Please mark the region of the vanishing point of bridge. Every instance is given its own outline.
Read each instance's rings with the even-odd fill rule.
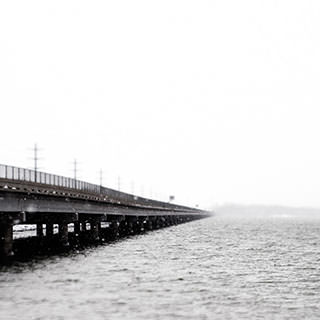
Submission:
[[[209,213],[202,210],[149,199],[122,192],[70,178],[59,176],[37,171],[4,165],[0,165],[0,260],[6,261],[9,257],[20,251],[26,253],[46,249],[53,251],[59,248],[74,247],[87,243],[97,243],[150,230],[157,229],[202,218],[209,217]],[[31,224],[36,225],[36,236],[28,240],[13,240],[13,226],[19,224]]]

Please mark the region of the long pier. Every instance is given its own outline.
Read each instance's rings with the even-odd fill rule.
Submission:
[[[20,251],[31,252],[34,247],[54,250],[58,248],[66,248],[80,245],[84,243],[94,243],[140,233],[173,225],[207,217],[211,214],[199,209],[150,199],[122,192],[70,178],[12,166],[0,165],[0,261],[6,261]],[[13,241],[13,225],[28,224],[36,225],[36,236],[33,240],[28,242],[21,240]]]

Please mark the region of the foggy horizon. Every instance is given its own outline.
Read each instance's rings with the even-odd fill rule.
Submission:
[[[2,130],[7,136],[0,141],[0,163],[31,168],[32,146],[36,142],[41,149],[39,165],[43,170],[66,176],[72,176],[72,161],[76,158],[79,163],[79,179],[99,184],[99,170],[103,169],[105,186],[117,189],[119,175],[122,190],[166,199],[174,194],[177,202],[205,207],[225,202],[275,204],[290,206],[320,207],[320,179],[318,138],[320,134],[319,119],[320,44],[318,34],[320,23],[317,15],[320,5],[316,0],[304,6],[298,1],[266,2],[256,1],[198,2],[178,1],[153,4],[144,1],[113,3],[98,1],[91,4],[75,1],[47,3],[18,1],[14,4],[9,2],[1,4],[0,25],[2,32],[0,36],[0,98]]]

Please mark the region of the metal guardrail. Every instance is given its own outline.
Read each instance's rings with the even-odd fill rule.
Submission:
[[[155,206],[165,208],[180,209],[190,210],[191,208],[161,201],[153,200],[119,191],[75,179],[28,169],[12,166],[0,164],[0,179],[14,180],[41,184],[78,190],[90,193],[94,193],[109,197],[115,201],[121,202],[123,201],[131,203],[133,202],[149,206]]]
[[[38,183],[54,186],[69,188],[89,192],[100,193],[101,187],[97,185],[86,182],[52,174],[47,173],[38,171],[0,164],[0,178],[11,180],[23,181],[27,182]]]

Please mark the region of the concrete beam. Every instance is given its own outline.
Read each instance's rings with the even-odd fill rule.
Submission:
[[[78,214],[74,212],[75,213],[40,213],[42,212],[37,213],[33,213],[27,212],[26,215],[26,223],[31,224],[36,224],[41,223],[45,224],[50,223],[58,224],[65,223],[73,223],[73,222],[78,220]]]

